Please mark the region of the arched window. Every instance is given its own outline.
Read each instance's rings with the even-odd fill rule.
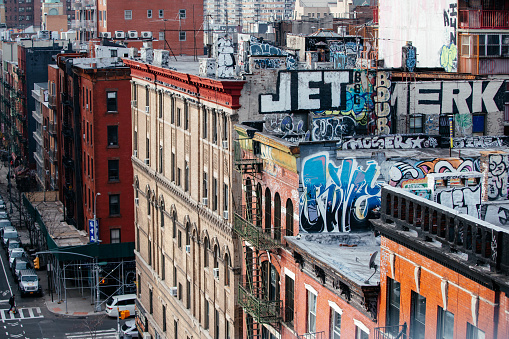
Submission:
[[[188,221],[186,224],[186,243],[184,244],[189,245],[190,245],[190,226]]]
[[[209,239],[207,238],[205,238],[204,243],[204,267],[208,267],[209,266],[208,251],[210,247]]]
[[[279,282],[280,278],[275,266],[268,261],[264,261],[262,264],[262,281],[264,297],[270,301],[274,301],[279,300]]]
[[[164,201],[161,196],[160,207],[160,222],[161,228],[163,228],[165,224],[164,220],[165,208]]]
[[[261,227],[262,227],[262,187],[260,183],[258,183],[256,189],[255,196],[256,194],[256,211],[255,222],[256,226]]]
[[[272,223],[271,208],[271,193],[269,188],[266,188],[265,193],[265,232],[270,233]]]
[[[274,207],[274,239],[280,241],[281,239],[281,199],[279,193],[275,192]]]
[[[139,200],[138,201],[139,197],[139,182],[137,177],[135,180],[135,197],[136,201],[135,199],[136,204],[137,204]]]
[[[288,199],[286,205],[286,236],[293,236],[293,217],[294,213],[293,208],[293,203],[291,199]]]
[[[218,268],[219,266],[219,249],[217,245],[215,245],[214,248],[214,268]]]
[[[250,178],[247,178],[245,182],[246,182],[246,200],[245,198],[246,204],[246,217],[248,221],[252,221],[252,207],[253,209],[252,202],[252,189],[251,182]]]
[[[176,238],[177,234],[177,214],[175,210],[174,210],[172,214],[172,237],[175,238]]]
[[[229,253],[225,253],[224,260],[224,274],[225,280],[224,284],[228,286],[230,283],[230,273],[229,268],[231,265],[230,258],[228,254]]]
[[[150,191],[148,191],[147,194],[147,215],[150,216],[151,214],[151,200],[150,202],[151,198]]]

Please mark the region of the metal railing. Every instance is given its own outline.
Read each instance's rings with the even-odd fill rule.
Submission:
[[[374,339],[407,339],[408,337],[406,331],[407,333],[407,325],[405,322],[403,325],[399,325],[382,327],[378,327],[374,329]]]
[[[251,209],[247,209],[246,206],[242,206],[239,210],[235,211],[234,220],[234,230],[237,234],[259,250],[272,250],[281,247],[281,229],[276,229],[273,227],[270,229],[263,229],[253,224],[252,219],[255,212]]]
[[[458,26],[459,28],[482,29],[505,29],[509,28],[509,11],[505,10],[479,10],[459,10],[459,21]]]
[[[298,335],[297,339],[326,339],[326,336],[325,331],[321,331],[319,332],[313,332],[305,333],[301,335]]]
[[[281,321],[281,316],[282,300],[268,300],[262,296],[251,293],[246,280],[247,276],[244,276],[239,286],[238,293],[239,291],[238,298],[239,305],[259,323],[276,323]]]

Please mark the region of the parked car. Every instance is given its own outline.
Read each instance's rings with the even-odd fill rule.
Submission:
[[[5,219],[0,219],[0,236],[4,237],[3,236],[3,230],[7,228],[13,227],[10,221],[11,220]]]
[[[21,248],[16,248],[12,249],[9,253],[9,266],[11,267],[15,258],[20,258],[26,256],[26,253],[24,249],[20,247]]]
[[[18,238],[18,234],[17,230],[13,227],[12,226],[8,228],[4,228],[4,230],[2,236],[2,243],[4,247],[6,249],[9,239],[16,239]]]
[[[127,294],[125,295],[119,295],[111,297],[107,300],[106,307],[106,312],[108,316],[113,317],[118,317],[119,310],[120,311],[128,310],[130,312],[130,316],[135,316],[135,306],[136,294]]]
[[[135,322],[135,320],[128,320],[121,326],[121,330],[120,337],[123,338],[138,338],[138,331]]]
[[[0,220],[9,219],[8,215],[6,211],[1,211],[0,209]]]
[[[18,282],[18,288],[21,293],[21,297],[28,295],[28,294],[33,295],[37,294],[42,295],[42,289],[40,284],[39,279],[34,269],[27,269],[25,270],[20,270]]]
[[[30,269],[30,264],[27,258],[23,257],[21,258],[17,258],[13,261],[12,268],[14,278],[16,282],[18,282],[20,273],[23,269],[24,270]]]
[[[0,200],[0,210],[4,210],[6,209],[6,205],[4,201],[1,199]]]
[[[22,246],[21,242],[19,238],[10,238],[12,239],[8,239],[7,250],[7,254],[10,259],[11,252],[15,249],[22,248]]]

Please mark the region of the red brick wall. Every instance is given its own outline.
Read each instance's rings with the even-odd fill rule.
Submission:
[[[381,295],[379,311],[379,326],[385,326],[386,320],[387,285],[387,276],[401,283],[400,308],[400,324],[406,323],[410,326],[411,306],[411,290],[416,291],[416,285],[414,277],[414,270],[417,265],[421,266],[420,281],[420,294],[426,298],[426,338],[435,338],[436,334],[438,306],[443,307],[441,285],[442,279],[448,280],[448,300],[447,311],[454,313],[454,332],[455,338],[466,338],[467,322],[474,324],[471,308],[472,294],[480,296],[479,305],[478,328],[484,331],[487,338],[495,338],[498,330],[498,338],[508,338],[507,319],[507,299],[503,293],[497,292],[483,286],[444,266],[382,236],[381,253]],[[390,261],[390,252],[395,253],[394,276],[392,276]]]

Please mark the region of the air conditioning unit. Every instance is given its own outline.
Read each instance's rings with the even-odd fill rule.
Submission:
[[[145,112],[147,112],[148,113],[150,109],[150,106],[145,106]]]
[[[207,206],[208,204],[208,199],[207,197],[203,197],[202,200],[202,205]]]
[[[49,172],[51,171],[47,170],[45,171],[46,175],[49,175],[51,173]]]
[[[118,39],[123,39],[125,38],[125,34],[124,31],[115,31],[115,38]]]
[[[138,37],[138,32],[133,30],[129,30],[131,31],[128,31],[128,37],[131,39],[137,39]]]
[[[135,107],[137,106],[137,100],[131,100],[131,105]]]
[[[43,126],[43,130],[46,131],[47,130],[47,126]]]
[[[147,158],[144,160],[145,164],[145,165],[150,166],[150,160],[151,159]]]
[[[87,103],[86,105],[86,109],[88,110],[89,109],[89,105]]]
[[[136,158],[138,155],[138,151],[136,150],[134,150],[134,154],[133,154]]]
[[[144,38],[152,38],[152,36],[153,36],[151,31],[142,31],[141,33],[141,37]]]
[[[185,248],[186,253],[190,253],[191,251],[191,246],[190,245],[186,245]]]
[[[223,211],[223,218],[227,220],[228,220],[229,215],[229,211]]]
[[[219,268],[213,268],[213,275],[215,279],[219,280]]]
[[[111,32],[102,32],[101,35],[102,36],[100,37],[107,38],[111,39]]]
[[[224,141],[222,141],[222,145],[223,149],[226,149],[227,151],[228,147],[228,141],[226,140]]]
[[[138,205],[139,205],[139,198],[135,198],[135,204]]]
[[[174,287],[170,287],[170,293],[173,297],[177,297],[178,295],[178,291],[176,286]]]
[[[86,134],[84,132],[83,136],[83,140],[87,139],[86,138]]]

